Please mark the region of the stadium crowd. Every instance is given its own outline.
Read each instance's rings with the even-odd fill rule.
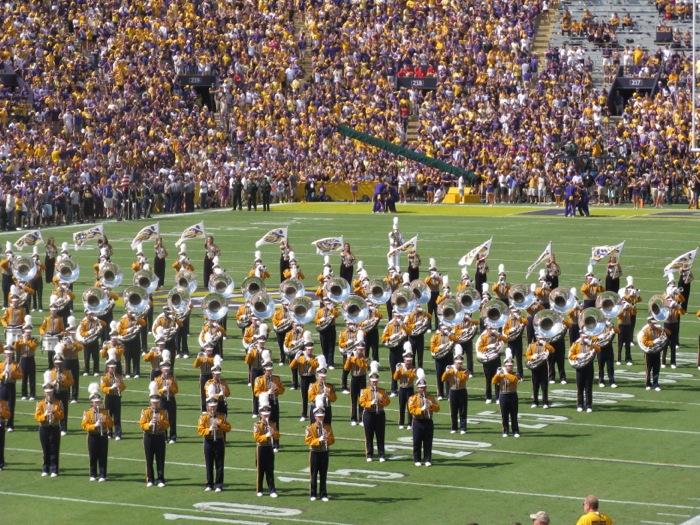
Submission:
[[[328,183],[379,181],[407,185],[409,198],[431,198],[439,187],[456,183],[456,178],[339,135],[334,129],[339,123],[474,172],[483,202],[556,202],[572,177],[581,177],[581,185],[610,205],[626,200],[659,205],[681,202],[687,193],[692,206],[700,188],[689,146],[692,58],[676,48],[614,50],[604,58],[609,68],[622,63],[631,75],[650,76],[661,70],[658,89],[653,96],[637,94],[627,100],[618,94],[614,104],[618,121],[612,121],[605,91],[593,85],[591,60],[580,46],[550,47],[542,57],[531,50],[539,19],[550,14],[545,0],[481,1],[350,0],[265,0],[253,1],[161,0],[146,2],[30,0],[0,6],[0,57],[4,74],[18,72],[20,85],[0,89],[0,169],[3,183],[0,201],[0,223],[4,229],[89,220],[98,217],[146,218],[152,211],[184,212],[203,207],[293,199],[299,181],[323,188],[306,194],[315,199]],[[396,76],[436,74],[437,90],[395,89]],[[216,75],[217,83],[210,95],[180,84],[178,75]],[[409,126],[417,126],[417,139],[409,141]],[[655,202],[652,193],[664,195],[663,202]]]

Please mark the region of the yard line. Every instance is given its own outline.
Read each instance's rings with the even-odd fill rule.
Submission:
[[[645,521],[643,520],[639,522],[652,525],[675,525],[675,523],[673,522],[663,522],[649,521]]]
[[[205,521],[209,522],[239,525],[269,525],[269,522],[257,522],[238,520],[223,518],[218,518],[210,516],[198,516],[166,513],[163,516],[165,520],[173,521],[187,520],[192,521]]]
[[[667,513],[663,513],[659,512],[658,515],[662,516],[666,516],[681,517],[690,518],[691,516],[687,514],[679,514]]]
[[[682,523],[681,525],[700,525],[700,515],[698,515]],[[693,499],[700,499],[698,498],[690,498]]]

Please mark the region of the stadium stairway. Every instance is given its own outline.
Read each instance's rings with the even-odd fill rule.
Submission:
[[[301,32],[305,30],[305,25],[302,12],[296,10],[294,12],[293,19],[294,33],[295,37],[299,36]],[[303,78],[308,79],[312,79],[312,62],[310,57],[310,53],[306,53],[301,59],[301,65],[305,73]]]

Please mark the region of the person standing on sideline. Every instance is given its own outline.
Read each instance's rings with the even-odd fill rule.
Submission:
[[[585,499],[583,503],[584,514],[579,519],[576,523],[576,525],[613,525],[613,520],[608,516],[600,512],[599,511],[599,501],[597,497],[589,494]]]

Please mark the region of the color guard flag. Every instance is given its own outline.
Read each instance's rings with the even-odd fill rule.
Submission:
[[[276,228],[268,232],[260,239],[255,243],[256,248],[266,244],[276,244],[286,239],[287,235],[288,227],[284,227],[282,228]]]
[[[44,242],[41,232],[38,230],[35,230],[28,232],[24,235],[17,241],[14,243],[15,249],[22,250],[26,246],[34,246],[39,244],[43,244]]]
[[[526,278],[528,278],[534,269],[543,261],[549,258],[552,252],[551,247],[552,243],[551,242],[547,246],[544,251],[533,264],[529,266],[526,274]]]
[[[319,255],[326,255],[332,252],[338,252],[342,250],[344,244],[343,235],[339,237],[329,237],[317,240],[311,243],[312,245],[316,247],[316,253]]]
[[[154,240],[159,236],[159,223],[155,223],[142,229],[135,237],[131,244],[132,250],[135,250],[138,244],[149,241]]]
[[[401,252],[408,252],[413,250],[417,250],[417,236],[415,236],[409,240],[401,245],[393,249],[388,252],[387,257],[393,257],[396,253]]]
[[[617,255],[618,258],[620,258],[624,245],[624,241],[617,245],[611,245],[597,246],[592,248],[592,253],[590,261],[590,264],[594,264],[605,258],[609,256]]]
[[[470,251],[458,261],[458,266],[467,266],[471,265],[476,257],[480,255],[488,256],[492,242],[492,238],[475,248]]]
[[[82,247],[82,245],[91,240],[103,238],[103,225],[101,224],[89,229],[74,233],[73,236],[74,244],[77,251]]]
[[[184,242],[188,240],[203,237],[205,236],[205,231],[204,224],[205,223],[201,222],[187,228],[183,231],[179,240],[175,244],[176,247],[178,247]]]
[[[667,265],[664,269],[663,275],[666,276],[671,273],[675,270],[678,270],[685,264],[692,267],[698,248],[689,251],[674,259],[671,263]]]

